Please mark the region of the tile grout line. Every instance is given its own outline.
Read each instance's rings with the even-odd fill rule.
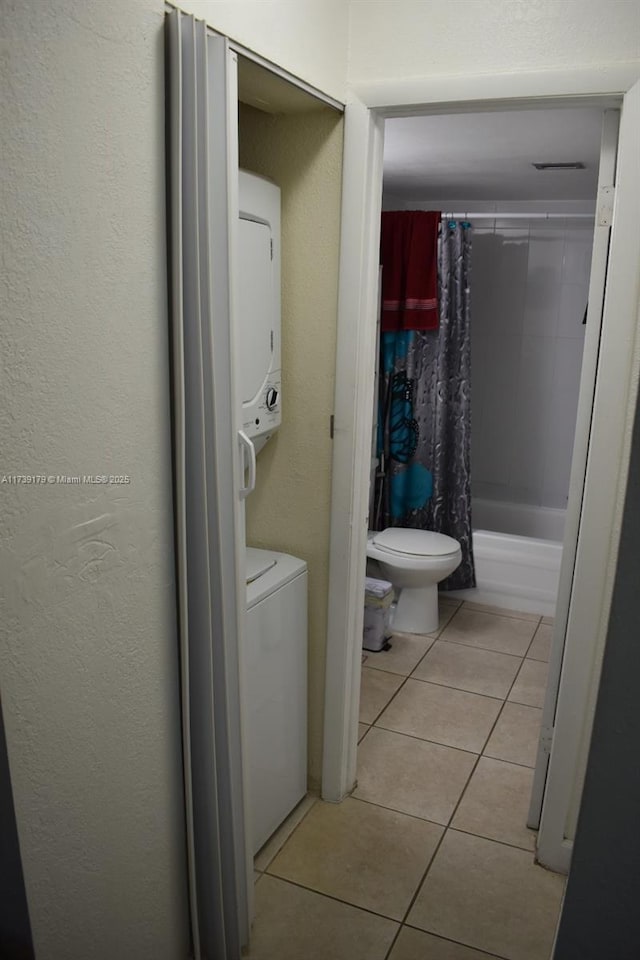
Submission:
[[[524,769],[535,769],[532,766],[511,760],[505,760],[499,757],[494,757],[490,755],[480,754],[476,751],[454,746],[450,744],[422,737],[392,728],[386,727],[380,724],[376,724],[374,729],[392,733],[399,736],[417,740],[421,742],[427,743],[479,757],[485,756],[486,758],[520,767]],[[363,742],[369,731],[368,730],[359,743]],[[529,706],[525,704],[518,704],[516,705]],[[372,724],[369,728],[369,730],[373,728]],[[503,705],[507,702],[503,700]],[[532,709],[541,709],[533,707]]]
[[[384,712],[390,705],[397,696],[411,676],[411,673],[405,676],[396,674],[392,674],[388,671],[380,671],[379,668],[368,668],[370,669],[374,669],[392,676],[403,676],[402,682],[400,685],[383,707],[378,713],[370,724],[370,728],[373,727]],[[437,636],[433,636],[433,642],[430,646],[414,669],[420,664],[442,632],[455,616],[458,611],[462,606],[460,603],[460,607],[457,608],[447,622],[438,632]],[[418,636],[430,636],[428,635],[415,635]],[[364,669],[365,665],[364,663],[362,667]]]
[[[416,740],[420,742],[426,743],[452,750],[475,756],[480,756],[476,751],[460,747],[423,737],[408,733],[395,729],[376,724],[375,729],[389,732],[398,736],[405,737]]]
[[[504,710],[505,705],[509,702],[508,699],[515,684],[520,671],[518,670],[503,700],[503,704],[492,726],[481,750],[479,756],[479,758],[472,772],[472,776],[477,767],[480,759],[484,754],[484,750],[486,749],[497,724]],[[464,789],[459,801],[449,822],[449,825],[451,823],[459,805],[467,789],[469,781],[467,781],[467,784]],[[522,663],[524,663],[525,656],[522,659]],[[499,759],[497,758],[489,758],[492,759]]]
[[[483,834],[474,833],[467,829],[463,829],[455,826],[449,825],[446,829],[459,833],[496,843],[506,847],[533,855],[535,854],[535,849],[522,846],[492,837],[488,837]],[[536,831],[532,831],[534,834]]]
[[[422,635],[418,634],[419,635],[414,634],[413,636],[423,636],[427,639],[431,640],[429,647],[425,652],[413,669],[415,670],[428,654],[439,639],[444,631],[449,625],[462,607],[462,602],[461,605],[452,611],[451,615],[441,627],[439,626],[437,630],[431,634]]]
[[[375,716],[374,720],[370,724],[370,728],[374,726],[387,708],[393,701],[399,693],[406,683],[409,678],[408,676],[403,678],[401,683],[399,686],[382,708]]]
[[[437,637],[427,637],[425,634],[425,639],[431,639],[432,643],[412,668],[410,673],[406,674],[387,669],[381,666],[369,666],[366,668],[371,669],[394,676],[411,677],[414,679],[423,679],[414,675],[416,670],[422,665],[425,660],[433,651],[437,643],[453,644],[453,645],[488,653],[492,653],[497,655],[514,659],[523,660],[528,658],[523,654],[514,654],[475,645],[467,644],[455,641],[446,641],[441,635]],[[443,628],[443,633],[448,625]],[[534,662],[546,662],[548,661],[536,661]],[[367,666],[366,662],[363,667]],[[533,637],[531,643],[533,643]]]
[[[504,705],[507,702],[506,697],[502,702],[503,704],[490,730],[481,752],[477,754],[473,751],[467,750],[447,744],[443,744],[438,741],[425,740],[424,738],[414,737],[410,734],[404,734],[399,731],[395,731],[381,726],[376,728],[393,733],[400,736],[408,736],[419,741],[431,743],[468,754],[476,756],[476,760],[472,768],[461,795],[451,816],[446,824],[435,824],[444,827],[443,837],[447,830],[467,789],[469,782],[475,771],[485,748],[502,713]],[[370,731],[375,725],[387,708],[393,701],[405,685],[408,679],[420,680],[420,678],[413,677],[412,673],[403,678],[402,682],[398,688],[377,715],[360,741],[358,742],[357,747],[362,743]],[[289,842],[295,833],[307,817],[315,805],[314,802],[293,829],[278,851],[277,850],[267,863],[263,871],[256,871],[263,874],[268,872],[269,868],[275,859]],[[462,602],[449,619],[442,627],[437,636],[433,638],[433,642],[418,663],[414,668],[415,670],[432,649],[435,643],[441,634],[464,606],[464,602]],[[475,694],[471,691],[458,690],[459,688],[446,687],[446,685],[434,684],[449,689],[455,689],[461,692],[473,693],[471,695],[484,696],[486,699],[499,700],[502,698],[488,696],[479,694]],[[516,680],[525,658],[523,657],[518,657],[521,661],[521,665],[507,693],[507,698]],[[357,778],[353,789],[349,795],[352,797],[357,787]],[[416,817],[425,822],[435,823],[435,821],[430,821],[425,818]],[[400,813],[403,811],[395,811],[391,808],[382,807],[391,811]],[[537,631],[537,626],[534,634],[530,643],[532,643]],[[527,769],[532,769],[524,765],[516,764]],[[426,876],[426,872],[420,883],[421,886]],[[432,681],[419,681],[427,683]],[[399,676],[396,674],[389,674],[395,676]],[[412,816],[409,813],[404,815]],[[498,758],[488,758],[492,760]],[[374,805],[383,806],[378,804],[371,804]],[[362,799],[353,797],[353,799]],[[371,802],[369,801],[360,801],[363,802]],[[320,797],[315,799],[322,799]]]
[[[368,726],[367,724],[367,729],[362,736],[363,737],[359,737],[356,747],[359,748],[360,744],[364,741],[367,736],[372,728],[373,728],[373,724],[369,724]],[[363,721],[359,721],[360,724]]]
[[[537,705],[518,700],[510,700],[506,702],[521,706],[529,707],[531,708],[540,710],[544,709],[542,707]],[[499,759],[498,757],[494,759]]]
[[[422,816],[382,804],[375,801],[369,800],[359,797],[352,797],[353,800],[394,813],[398,814],[403,817],[407,817],[425,823],[444,829],[446,828],[446,824]]]
[[[437,638],[437,642],[463,647],[496,654],[500,656],[511,657],[518,659],[523,659],[525,655],[523,654],[509,653],[502,650],[498,650],[494,648],[484,647],[474,644],[465,643],[464,641],[448,640],[442,635]],[[433,645],[425,655],[425,656],[433,650]],[[448,626],[443,629],[443,635]]]
[[[475,691],[445,683],[419,677],[411,675],[407,678],[415,681],[441,687],[459,692],[467,693],[476,696],[482,697],[486,699],[496,700],[501,702],[502,697],[491,694],[479,693]],[[516,676],[520,671],[521,667],[517,667]],[[525,658],[516,658],[521,659],[523,663]]]
[[[348,901],[336,896],[306,885],[302,883],[269,871],[271,865],[278,855],[293,836],[296,831],[309,814],[315,805],[315,803],[310,805],[309,809],[301,820],[294,828],[292,832],[279,850],[273,857],[263,871],[258,871],[261,879],[266,876],[291,885],[311,893],[342,904],[355,909],[360,910],[391,922],[398,924],[398,929],[389,949],[392,950],[403,926],[407,925],[404,920],[397,919],[358,904]],[[361,802],[405,816],[428,823],[434,826],[442,828],[442,836],[436,846],[428,864],[427,870],[420,881],[418,887],[419,890],[430,867],[448,828],[446,825],[391,808],[365,800],[359,800]],[[503,845],[508,846],[514,849],[522,849],[510,844],[503,843]],[[495,955],[486,954],[487,956],[496,957],[496,960],[506,960]],[[425,933],[429,932],[417,927],[409,927]],[[452,943],[460,943],[461,946],[467,946],[461,942],[451,940]],[[448,938],[444,938],[440,937],[440,939],[450,940]],[[361,798],[353,798],[358,800]]]
[[[431,641],[428,648],[420,657],[416,664],[411,669],[409,674],[398,673],[379,666],[369,666],[369,669],[375,670],[395,676],[401,676],[408,677],[415,670],[429,653],[439,638],[438,636],[415,634],[401,634],[400,636],[412,636]],[[394,639],[396,635],[392,635],[392,639]],[[442,629],[446,629],[446,624]],[[376,651],[380,653],[385,651]]]
[[[524,654],[519,656],[514,654],[503,654],[520,660],[520,666],[516,674],[507,691],[506,697],[502,698],[498,697],[492,697],[485,694],[478,694],[472,691],[464,690],[443,684],[433,684],[447,689],[455,689],[461,692],[469,693],[475,696],[482,696],[489,699],[501,701],[502,705],[494,722],[490,730],[486,740],[478,756],[482,756],[485,748],[501,715],[508,698],[526,657],[526,651],[529,650],[541,621],[540,617]],[[443,626],[428,649],[409,675],[405,676],[401,684],[377,715],[368,728],[376,726],[382,715],[395,699],[406,684],[409,679],[418,680],[424,683],[432,683],[432,681],[424,680],[414,676],[415,671],[429,654],[432,650],[435,644],[440,638],[445,629],[449,626],[459,611],[464,608],[464,602],[462,602],[449,619]],[[459,644],[474,649],[488,649],[475,647],[469,644]],[[389,729],[389,732],[401,733],[379,725],[378,729]],[[367,731],[360,742],[363,742],[369,731]],[[520,620],[520,622],[536,622],[529,620]],[[467,750],[463,752],[474,753],[476,752]],[[501,651],[488,651],[490,652],[501,653]],[[464,748],[450,747],[453,749],[462,749]],[[438,741],[425,741],[428,742],[438,743]],[[440,744],[443,746],[451,746],[447,744]],[[527,766],[523,764],[517,764],[521,766]],[[396,674],[389,674],[395,676],[399,676]],[[524,706],[529,706],[526,704],[520,704]],[[415,739],[425,739],[417,737]],[[389,673],[388,671],[380,671]]]
[[[273,873],[266,873],[262,875],[275,879],[329,900],[366,913],[396,924],[401,924],[401,921],[396,918],[378,912],[369,908],[339,898],[333,895],[308,886],[304,884],[286,877]]]
[[[526,656],[528,657],[523,658],[529,660],[530,662],[539,663],[544,663],[549,664],[549,660],[545,660],[540,658],[531,656]]]
[[[545,660],[540,660],[539,658],[531,657],[529,654],[538,633],[538,632],[542,626],[549,626],[553,632],[553,625],[544,624],[543,619],[545,618],[541,618],[537,626],[529,646],[525,655],[525,659],[529,659],[535,662],[543,662],[549,664],[549,659]]]
[[[422,875],[411,898],[400,925],[396,938],[398,937],[401,929],[404,926],[422,887],[441,846],[449,827],[445,826],[432,854],[427,863],[426,869]],[[385,959],[388,960],[390,950]]]
[[[383,960],[389,960],[390,956],[393,951],[398,940],[401,932],[404,927],[405,926],[403,922],[400,922],[393,938],[387,952],[385,954]]]
[[[456,641],[448,641],[443,638],[444,631],[448,628],[458,612],[464,608],[469,609],[474,612],[473,608],[466,607],[464,600],[440,631],[438,635],[423,656],[418,664],[413,669],[409,677],[416,680],[422,680],[422,678],[415,676],[415,672],[429,654],[431,654],[437,642],[450,643],[456,643]],[[540,617],[538,623],[535,628],[531,639],[523,655],[509,654],[502,651],[493,650],[475,645],[461,643],[458,645],[483,650],[487,652],[497,653],[504,656],[509,656],[520,660],[520,665],[506,695],[508,697],[517,676],[522,668],[526,654],[530,648],[542,619]],[[489,699],[495,699],[500,700],[500,697],[492,697],[486,694],[478,694],[474,691],[463,690],[463,688],[453,687],[447,684],[436,684],[438,685],[486,697]],[[520,619],[520,622],[536,622],[517,618],[510,619]],[[434,683],[434,681],[423,681],[421,682],[429,682]],[[490,614],[493,616],[500,616],[495,614]]]
[[[331,894],[321,891],[280,875],[263,873],[262,877],[268,877],[310,893],[317,896],[376,917],[397,925],[398,928],[388,951],[392,950],[401,931],[404,926],[421,933],[430,933],[387,915],[340,898]],[[461,946],[465,946],[469,949],[474,949],[494,960],[509,960],[496,954],[489,954],[481,948],[469,948],[468,944],[435,934],[430,934],[441,940]],[[386,953],[384,960],[390,956]]]
[[[378,667],[370,667],[367,669],[374,669],[394,677],[402,676],[403,679],[401,684],[371,722],[368,727],[376,725],[382,714],[390,705],[400,692],[405,685],[408,679],[412,679],[419,680],[420,678],[412,676],[431,651],[438,640],[440,640],[442,635],[465,605],[463,600],[455,610],[452,615],[442,627],[438,630],[437,634],[427,635],[421,635],[417,634],[416,636],[428,637],[434,639],[421,658],[408,675],[395,674]],[[495,653],[502,653],[502,651],[492,650],[474,645],[460,643],[461,646],[484,650]],[[523,660],[525,655],[507,654],[502,655],[509,656]],[[532,642],[537,630],[536,626],[534,633],[526,649],[528,650]],[[496,697],[486,697],[490,699],[500,700],[502,698]],[[366,668],[366,661],[362,665],[362,669]],[[460,692],[474,693],[472,691],[467,691],[461,690]],[[534,622],[521,620],[518,622]],[[480,696],[488,696],[481,694],[474,694]],[[448,686],[443,684],[437,684],[440,686]],[[445,642],[458,642],[456,641],[442,641]],[[450,687],[448,689],[460,689]],[[363,741],[367,734],[364,734]],[[493,617],[498,615],[491,614]],[[420,681],[423,682],[432,682],[430,681]],[[512,690],[510,686],[509,693]]]
[[[282,845],[268,861],[264,868],[264,870],[260,871],[263,875],[267,873],[269,868],[275,859],[280,853],[307,817],[316,804],[321,799],[320,795],[317,795],[313,803],[310,804],[308,809],[297,824],[293,828],[291,832],[284,841]],[[269,838],[268,842],[273,838]],[[255,855],[259,855],[260,851]]]
[[[527,660],[537,663],[547,663],[547,678],[544,685],[546,694],[546,686],[548,682],[548,661],[540,661],[533,658],[529,658],[528,655],[537,635],[539,629],[542,624],[542,617],[541,617],[534,631],[533,635],[525,653],[513,684],[507,696],[507,700],[506,702],[515,703],[519,705],[533,707],[537,709],[542,709],[541,707],[536,705],[517,700],[510,700],[508,699],[519,676]]]
[[[454,808],[446,826],[432,856],[429,860],[427,866],[410,902],[401,924],[401,927],[407,924],[407,919],[424,884],[429,872],[450,828],[454,818],[467,791],[472,778],[479,764],[480,760],[498,721],[501,715],[516,678],[515,677],[503,701],[503,705],[498,714],[491,728],[480,753],[477,757],[464,786],[460,796]],[[385,959],[388,960],[389,952]],[[534,632],[534,636],[537,629]]]
[[[523,622],[533,622],[540,621],[544,615],[535,614],[531,613],[526,616],[516,616],[514,611],[510,611],[506,608],[500,608],[503,612],[498,613],[494,610],[480,609],[485,605],[478,604],[474,601],[462,601],[466,608],[470,612],[480,613],[484,615],[501,617],[505,619],[516,620]],[[473,605],[467,606],[468,602]]]
[[[438,638],[427,635],[412,635],[406,634],[405,636],[413,636],[428,640],[432,640],[428,648],[421,656],[415,665],[411,670],[409,674],[406,674],[393,671],[380,666],[369,666],[368,668],[379,672],[388,674],[392,676],[397,676],[406,677],[410,676],[414,669],[421,663],[431,650],[434,644],[437,642]],[[395,637],[392,634],[392,639]],[[367,665],[364,663],[363,667]]]
[[[537,624],[530,642],[524,655],[525,660],[526,659],[531,648],[533,644],[539,629],[542,624],[542,616]]]
[[[435,644],[440,638],[445,629],[451,624],[458,612],[465,607],[465,602],[463,601],[448,620],[443,626],[435,637],[433,642],[409,675],[405,676],[401,684],[375,717],[375,719],[369,724],[369,728],[360,742],[364,741],[371,728],[376,726],[382,715],[395,699],[406,684],[408,679],[420,680],[420,678],[414,676],[415,671],[432,650]],[[494,697],[488,696],[484,694],[476,694],[472,691],[467,691],[441,684],[434,684],[449,689],[455,689],[461,692],[466,692],[478,696],[483,696],[488,699],[501,700],[503,704],[491,728],[483,746],[478,756],[482,756],[491,736],[508,700],[510,694],[516,681],[527,654],[535,638],[538,629],[542,621],[542,617],[540,616],[534,630],[533,634],[524,654],[519,656],[512,654],[503,654],[507,656],[513,656],[521,661],[520,666],[504,698]],[[459,645],[477,649],[489,649],[487,648],[481,648],[467,644],[461,644]],[[389,732],[401,733],[396,731],[380,726],[379,729],[389,729]],[[395,676],[401,676],[397,674],[392,674],[388,671],[380,671]],[[529,620],[520,620],[520,622],[536,622]],[[488,652],[502,653],[502,652],[493,650]],[[438,743],[438,741],[425,741],[428,742]],[[531,706],[527,704],[518,704],[525,706]],[[528,766],[523,764],[516,764],[520,766]],[[447,744],[440,744],[444,746],[451,746]],[[474,753],[474,751],[467,751],[464,752]],[[433,681],[420,681],[428,683]],[[452,747],[452,749],[464,749]],[[445,642],[456,642],[454,641],[442,641]],[[425,739],[417,737],[415,739]],[[378,668],[369,668],[372,669],[380,669]],[[492,759],[500,759],[498,758],[489,758]]]
[[[442,642],[487,652],[496,653],[506,656],[511,656],[525,659],[526,654],[521,654],[507,653],[503,650],[499,650],[480,645],[476,643],[472,644],[466,643],[464,641],[447,639],[440,636],[438,639]],[[534,637],[528,643],[526,649],[528,650]],[[518,621],[521,622],[532,622],[530,621]]]
[[[461,946],[479,953],[483,956],[485,956],[491,960],[509,960],[509,958],[493,953],[489,953],[482,948],[474,947],[470,947],[461,941],[457,941],[439,934],[433,934],[423,930],[421,928],[412,926],[411,924],[403,923],[401,929],[405,927],[410,930],[428,934],[446,942]]]
[[[460,796],[446,824],[432,855],[429,859],[425,870],[415,890],[404,915],[400,929],[405,925],[408,917],[422,888],[437,854],[443,842],[453,818],[468,787],[470,781],[478,765],[482,753],[479,753],[470,771]],[[501,713],[503,708],[501,708],[491,728],[489,735],[482,749],[484,749]],[[384,960],[388,960],[389,952],[386,959]]]
[[[363,742],[372,727],[376,726],[382,715],[395,699],[406,684],[409,679],[420,680],[420,678],[412,676],[415,671],[432,650],[434,645],[440,638],[445,629],[449,626],[456,616],[466,605],[463,601],[433,639],[433,642],[409,675],[403,677],[402,683],[400,685],[369,725],[369,729],[358,744]],[[496,725],[503,711],[504,707],[516,681],[518,675],[526,658],[526,653],[530,648],[539,627],[542,621],[542,617],[540,617],[524,654],[519,656],[514,654],[502,654],[508,656],[513,656],[521,661],[520,666],[508,690],[505,698],[493,697],[482,694],[476,694],[472,691],[467,691],[441,684],[434,684],[449,689],[453,689],[479,696],[483,696],[487,699],[501,700],[503,705],[500,710],[490,730],[486,740],[478,756],[482,756],[484,751]],[[473,649],[487,649],[468,644],[458,644]],[[379,670],[392,676],[402,676],[397,674],[392,674],[388,671],[380,670],[380,668],[368,668]],[[381,726],[377,729],[389,729],[389,732],[399,733],[401,731],[395,731]],[[518,622],[536,622],[529,620],[521,620]],[[490,652],[501,653],[502,651],[491,650]],[[421,680],[420,682],[428,683],[433,681],[425,681]],[[437,741],[425,741],[427,742],[440,743]],[[464,748],[450,747],[453,749],[462,749]],[[518,704],[525,706],[531,706],[527,704]],[[440,744],[443,746],[451,746],[447,744]],[[520,766],[528,766],[523,764],[517,764]],[[464,752],[474,753],[474,751],[467,751]],[[357,786],[357,781],[354,787],[354,791]],[[455,641],[442,641],[445,642],[457,642]],[[415,739],[425,739],[417,737]],[[493,613],[492,616],[498,616]]]
[[[403,919],[399,921],[363,907],[360,907],[354,904],[347,904],[347,902],[340,899],[305,886],[277,875],[277,874],[268,872],[271,866],[279,854],[289,842],[292,838],[297,830],[309,814],[315,805],[315,803],[310,805],[309,809],[296,825],[281,847],[268,862],[260,876],[270,876],[299,887],[308,891],[327,898],[356,908],[391,921],[398,923],[398,929],[386,955],[386,960],[389,956],[394,947],[403,926],[406,925],[406,920],[411,910],[419,892],[424,882],[437,854],[460,804],[467,790],[470,781],[478,765],[479,761],[483,754],[475,755],[472,751],[462,750],[461,748],[449,747],[451,749],[458,749],[460,752],[469,753],[476,756],[476,760],[471,770],[459,799],[455,806],[453,811],[446,825],[441,824],[437,824],[433,821],[429,821],[425,818],[413,817],[417,819],[427,822],[432,823],[436,826],[443,827],[443,832],[429,860],[424,873],[418,884],[415,892],[404,915]],[[361,744],[368,734],[370,729],[374,726],[380,718],[382,714],[393,701],[405,685],[409,678],[418,679],[412,677],[412,673],[404,677],[401,684],[379,712],[371,724],[360,742]],[[438,632],[437,636],[433,637],[433,641],[423,656],[413,669],[416,669],[428,654],[445,629],[454,619],[456,615],[464,606],[464,601],[453,613],[452,615]],[[482,748],[484,750],[491,736],[501,714],[507,699],[502,700],[503,705],[491,728]],[[511,690],[519,672],[519,669],[507,693],[507,698]],[[537,631],[537,625],[527,650],[527,652]],[[384,808],[382,809],[388,809],[390,812],[403,813],[400,811],[394,811],[393,808]],[[425,742],[432,742],[445,747],[448,745],[442,744],[438,744],[437,741],[422,741]],[[497,700],[501,698],[493,697],[485,697],[489,699]],[[413,816],[410,814],[402,813],[403,816]],[[525,657],[519,657],[523,663]],[[382,807],[378,804],[370,804],[372,805]],[[422,738],[415,737],[415,739],[421,740]],[[397,674],[389,674],[391,675],[398,676]],[[387,729],[381,727],[377,729]],[[463,692],[472,692],[470,691],[460,691]],[[496,653],[501,651],[492,651]],[[510,656],[516,656],[511,653]],[[385,673],[390,671],[381,671]],[[361,802],[370,802],[361,800]],[[372,669],[379,669],[377,668],[369,668]],[[510,846],[508,844],[503,845]],[[522,667],[522,662],[520,668]]]
[[[452,829],[456,832],[476,837],[500,844],[510,848],[520,850],[529,853],[534,853],[531,848],[525,847],[479,833],[475,833],[471,830],[453,826],[449,823],[445,824],[435,820],[379,803],[378,802],[359,797],[351,797],[356,801],[380,808],[404,817],[407,817],[442,828],[444,830]]]
[[[257,882],[265,876],[269,876],[280,881],[305,890],[311,893],[378,917],[397,924],[397,929],[388,950],[385,955],[385,960],[389,958],[396,944],[402,930],[404,926],[425,933],[430,933],[417,927],[412,926],[406,922],[409,914],[431,868],[444,839],[449,829],[455,829],[451,824],[466,793],[470,782],[478,766],[480,759],[484,756],[484,752],[504,709],[508,699],[540,626],[542,622],[542,616],[538,621],[525,655],[517,658],[521,660],[520,666],[505,698],[502,699],[502,705],[485,741],[481,751],[478,755],[473,751],[466,750],[445,744],[441,744],[437,741],[428,741],[410,734],[404,734],[397,731],[388,731],[400,736],[407,736],[413,739],[419,740],[459,751],[476,757],[475,761],[460,796],[446,825],[441,824],[410,814],[364,800],[360,802],[368,803],[373,806],[377,806],[402,815],[411,817],[443,828],[442,834],[428,862],[427,866],[405,913],[403,919],[399,920],[358,905],[350,903],[341,899],[306,886],[268,871],[279,854],[289,842],[315,806],[318,800],[322,801],[321,797],[316,797],[300,820],[294,827],[282,845],[269,860],[262,871],[257,870],[254,864],[254,870],[260,874]],[[413,673],[433,648],[448,625],[453,621],[457,614],[466,604],[462,601],[436,635],[430,638],[432,642],[411,672],[403,678],[402,682],[398,688],[368,726],[368,728],[357,746],[364,741],[369,732],[405,685],[408,679],[421,679],[417,677],[413,677]],[[480,837],[483,839],[489,839],[502,845],[527,852],[532,852],[503,841]],[[495,960],[506,960],[497,955],[487,953],[481,948],[473,948],[489,957],[495,957]],[[467,944],[434,934],[444,941],[469,947]],[[473,694],[483,696],[487,699],[501,700],[501,698],[478,694]],[[471,834],[466,831],[461,830],[457,832],[475,836],[480,836],[476,834]],[[522,764],[513,764],[530,770],[532,768]],[[400,676],[389,671],[383,671],[395,676]],[[446,687],[445,683],[435,685]],[[515,653],[506,655],[516,657]],[[376,728],[386,730],[385,726]],[[475,693],[472,691],[464,691],[460,692]],[[468,644],[460,644],[464,646],[473,646]],[[490,651],[500,653],[503,651]],[[448,689],[461,689],[456,687]],[[523,619],[514,617],[513,619]],[[480,648],[476,649],[489,649],[487,648]],[[369,668],[378,670],[379,668]],[[354,791],[357,786],[357,782]]]
[[[502,701],[502,705],[481,749],[480,753],[476,755],[476,760],[472,767],[458,800],[444,828],[441,836],[428,863],[423,875],[417,886],[406,911],[403,919],[384,959],[388,960],[400,935],[401,930],[404,926],[408,926],[407,919],[432,866],[449,829],[455,829],[451,825],[470,784],[472,778],[477,768],[495,728],[501,716],[510,694],[516,681],[528,652],[532,644],[539,627],[542,621],[540,617],[535,627],[530,641],[523,655],[517,658],[521,661],[519,667]],[[412,675],[418,667],[433,649],[435,642],[441,638],[444,631],[451,623],[458,612],[464,608],[464,601],[457,609],[451,617],[430,646],[412,672],[398,690],[394,697],[410,678],[418,679]],[[375,724],[380,717],[383,711],[382,711],[371,726]],[[471,644],[459,644],[461,645],[473,648]],[[394,698],[393,696],[387,705],[388,706]],[[476,649],[489,649],[487,648],[478,648],[476,645]],[[523,849],[521,848],[513,847],[513,849]],[[513,654],[507,654],[511,656],[517,656]],[[470,753],[472,751],[460,751]],[[441,641],[444,642],[455,642],[453,641]],[[487,698],[490,699],[501,699],[499,698]],[[512,845],[504,844],[507,847]],[[451,748],[455,750],[461,748]],[[484,840],[490,838],[480,838]],[[503,652],[501,651],[491,651],[494,652]],[[387,729],[381,727],[378,729]],[[502,841],[493,841],[497,843]],[[427,933],[430,931],[421,931]],[[532,769],[528,767],[525,769]],[[463,831],[457,831],[462,833]]]
[[[445,832],[450,828],[460,805],[466,793],[472,778],[479,764],[480,760],[484,755],[484,752],[507,703],[510,694],[516,681],[518,673],[516,674],[503,701],[503,705],[498,714],[488,734],[477,760],[465,785],[457,803],[448,822]],[[491,759],[499,759],[497,758],[488,758]]]
[[[449,626],[459,612],[464,606],[464,602],[461,602],[459,606],[455,609],[452,615],[438,632],[429,648],[415,666],[409,675],[405,676],[401,684],[374,719],[369,728],[370,729],[375,726],[382,715],[395,699],[411,677],[413,673],[428,654],[447,626]],[[402,920],[385,956],[385,960],[387,960],[393,950],[402,928],[417,896],[423,884],[428,872],[439,849],[448,827],[445,824],[442,834],[437,843],[431,856],[428,861],[426,869],[417,885],[416,889]],[[472,768],[471,775],[475,769],[478,761],[477,759]],[[353,790],[357,789],[357,779]],[[363,739],[363,741],[369,732],[368,730]],[[500,715],[502,707],[498,714]]]

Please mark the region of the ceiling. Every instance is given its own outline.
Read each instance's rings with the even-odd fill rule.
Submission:
[[[582,200],[595,200],[597,183],[602,117],[602,111],[594,108],[572,108],[429,116],[386,120],[385,126],[384,193],[405,200]],[[585,163],[585,170],[537,171],[531,163],[552,161],[566,162],[579,161]]]

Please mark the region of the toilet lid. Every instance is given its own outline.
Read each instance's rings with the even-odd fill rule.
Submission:
[[[430,531],[402,528],[389,528],[374,535],[373,542],[376,546],[391,552],[416,556],[446,556],[455,553],[459,550],[459,542],[446,535]]]

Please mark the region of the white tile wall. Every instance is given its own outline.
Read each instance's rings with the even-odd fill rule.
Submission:
[[[585,327],[582,322],[587,299],[593,229],[591,221],[501,220],[498,214],[495,221],[478,221],[474,229],[471,284],[472,310],[472,480],[474,496],[555,507],[566,506]]]

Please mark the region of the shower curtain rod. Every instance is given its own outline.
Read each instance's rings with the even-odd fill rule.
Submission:
[[[440,219],[461,219],[465,220],[472,219],[542,219],[546,220],[555,219],[594,219],[596,214],[580,213],[522,212],[507,212],[503,213],[497,212],[451,212],[453,213],[443,212]]]

